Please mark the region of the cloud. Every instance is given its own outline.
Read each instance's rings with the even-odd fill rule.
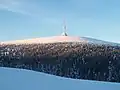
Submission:
[[[23,0],[0,0],[0,9],[5,10],[12,12],[21,14],[26,15],[32,15],[28,12],[26,11],[21,7],[24,7],[24,4]]]

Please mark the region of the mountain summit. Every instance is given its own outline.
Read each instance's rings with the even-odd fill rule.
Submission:
[[[92,38],[84,37],[70,36],[66,36],[68,35],[64,33],[65,35],[62,34],[61,36],[57,36],[47,37],[36,38],[28,39],[20,40],[6,41],[0,43],[3,44],[36,44],[47,43],[51,43],[66,42],[77,42],[84,43],[97,44],[102,45],[102,44],[106,45],[110,45],[115,46],[113,45],[117,46],[115,45],[120,46],[120,44],[118,43],[109,42],[105,41]]]

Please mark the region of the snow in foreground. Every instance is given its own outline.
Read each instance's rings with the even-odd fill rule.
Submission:
[[[50,75],[38,72],[31,71],[25,70],[14,69],[8,68],[2,68],[1,66],[0,71],[0,90],[120,90],[120,83],[116,83],[100,82],[94,81],[80,80],[76,80],[64,78]]]

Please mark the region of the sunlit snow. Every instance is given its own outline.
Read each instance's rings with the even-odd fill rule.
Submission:
[[[0,71],[0,90],[120,90],[120,84],[118,83],[103,82],[95,81],[81,80],[77,80],[71,79],[60,77],[50,75],[38,72],[31,71],[27,70],[6,68],[2,68],[1,66]]]

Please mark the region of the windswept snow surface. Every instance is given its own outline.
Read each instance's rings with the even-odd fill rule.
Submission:
[[[50,43],[63,42],[84,42],[82,43],[86,42],[84,43],[88,42],[83,39],[79,37],[65,36],[54,36],[52,37],[47,37],[37,38],[29,39],[21,40],[9,41],[1,42],[1,44],[25,44],[38,43]]]
[[[86,39],[88,43],[98,44],[101,45],[102,44],[115,46],[120,46],[120,43],[117,43],[105,41],[92,38],[86,37],[81,37],[82,39],[86,41]]]
[[[29,44],[44,43],[49,43],[64,42],[78,42],[85,43],[100,44],[111,45],[116,46],[120,46],[120,43],[116,43],[110,42],[105,41],[92,38],[85,37],[81,37],[67,36],[54,36],[50,37],[45,37],[39,38],[27,39],[21,40],[7,41],[1,42],[1,44]]]
[[[27,70],[18,69],[6,68],[2,68],[1,66],[0,71],[0,90],[120,90],[120,84],[118,83],[101,82],[96,81],[80,80],[76,80],[60,77],[50,75],[38,72],[31,71]]]

